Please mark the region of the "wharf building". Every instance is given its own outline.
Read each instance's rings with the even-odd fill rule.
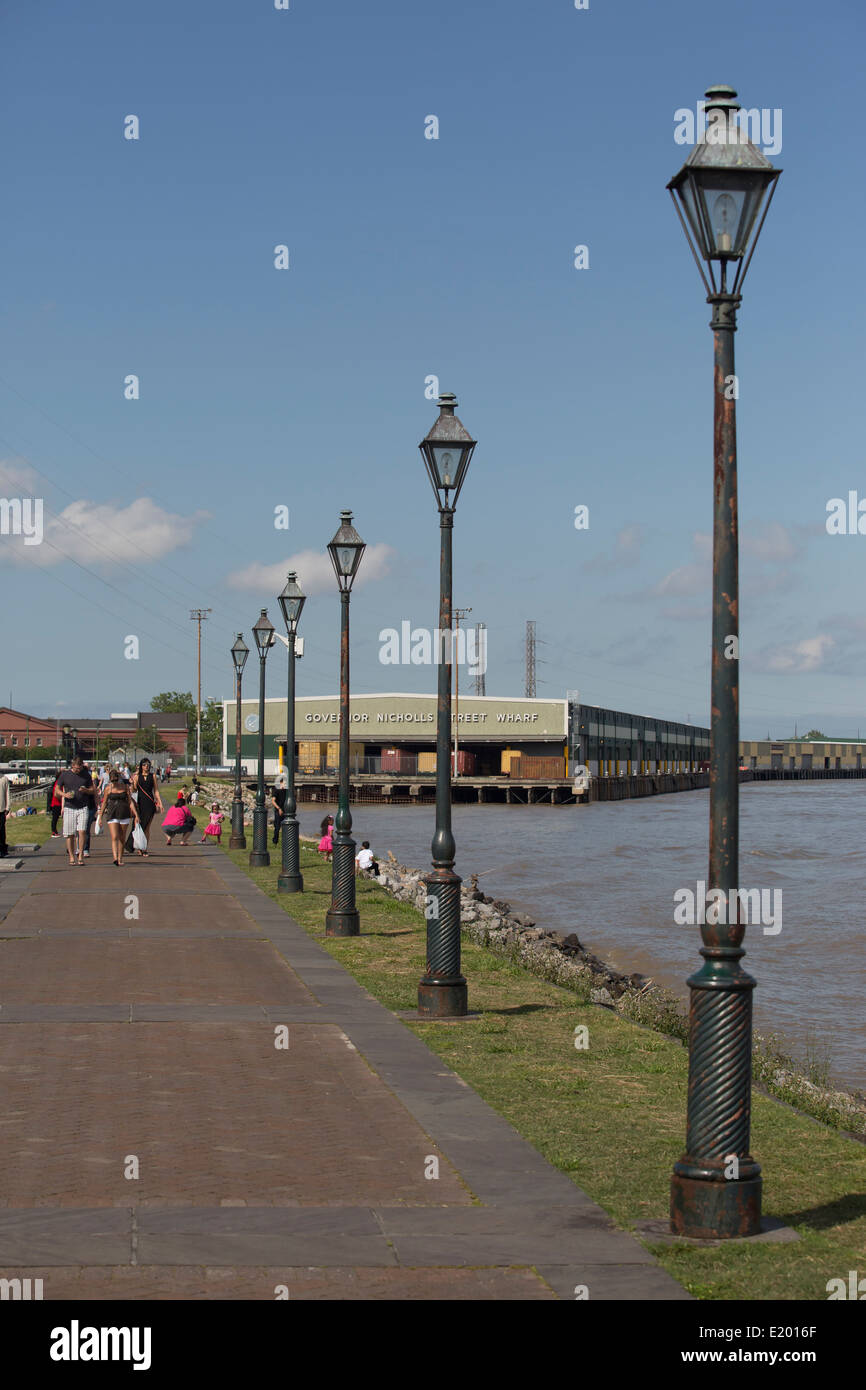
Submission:
[[[626,778],[653,773],[698,773],[709,757],[709,731],[694,726],[606,710],[564,699],[462,696],[452,704],[452,770],[455,799],[522,803],[575,801],[575,776],[588,769],[594,780]],[[350,696],[350,772],[355,800],[428,801],[435,796],[437,696],[433,695],[387,693]],[[328,799],[334,795],[339,765],[339,698],[335,696],[297,698],[295,725],[296,782],[299,801]],[[282,771],[285,759],[286,701],[284,697],[265,701],[264,774],[269,780]],[[248,778],[258,774],[258,699],[242,701],[241,761]],[[223,763],[231,765],[235,760],[236,701],[223,700]],[[665,791],[680,789],[680,783],[663,786]]]

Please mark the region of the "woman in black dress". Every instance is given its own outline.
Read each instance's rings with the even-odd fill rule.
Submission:
[[[132,793],[137,793],[138,820],[145,835],[149,839],[149,826],[155,812],[164,812],[156,780],[153,774],[150,759],[142,758],[132,779],[130,789]],[[133,851],[132,835],[125,844],[128,851]],[[143,857],[148,857],[149,850],[137,851]]]
[[[109,828],[114,865],[122,866],[127,827],[130,823],[134,826],[138,818],[137,806],[132,800],[129,786],[122,778],[116,766],[109,769],[109,781],[102,799],[99,811],[100,820],[104,818]]]

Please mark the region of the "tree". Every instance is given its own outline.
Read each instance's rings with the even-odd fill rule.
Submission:
[[[220,701],[213,698],[208,698],[202,712],[202,752],[212,755],[221,756],[222,748],[223,722],[223,707]]]
[[[816,729],[812,729],[804,735],[804,741],[822,740],[826,741],[828,736],[824,733]]]
[[[194,725],[196,714],[196,705],[191,692],[182,692],[172,691],[162,693],[154,697],[150,703],[150,710],[158,712],[165,712],[186,713],[191,719]]]
[[[201,721],[201,750],[203,754],[220,756],[222,748],[222,704],[216,699],[208,698],[202,708]],[[162,692],[151,700],[150,707],[152,711],[185,713],[194,743],[197,713],[196,704],[191,692]]]

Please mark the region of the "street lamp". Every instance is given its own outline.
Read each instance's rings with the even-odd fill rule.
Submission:
[[[719,912],[719,900],[702,910],[702,968],[690,978],[690,1055],[686,1152],[675,1165],[671,1188],[671,1230],[684,1236],[724,1238],[757,1234],[761,1226],[761,1169],[750,1153],[752,992],[756,982],[742,967],[744,927],[735,891],[738,884],[738,545],[734,337],[742,285],[780,173],[748,140],[737,120],[736,91],[717,85],[706,91],[707,130],[668,187],[711,303],[714,340],[714,492],[709,889],[721,890],[727,911]]]
[[[299,619],[306,600],[297,582],[297,574],[292,571],[278,600],[286,626],[288,641],[288,673],[286,753],[287,785],[282,824],[281,870],[277,882],[278,892],[303,892],[303,880],[299,864],[299,829],[296,813],[295,782],[295,646]]]
[[[434,1017],[464,1016],[467,1012],[467,983],[461,973],[460,912],[460,878],[454,873],[455,843],[451,827],[451,770],[452,546],[454,509],[476,444],[454,413],[457,403],[455,395],[446,392],[439,397],[440,416],[420,446],[437,502],[440,518],[440,594],[438,642],[443,645],[447,640],[447,651],[439,650],[436,781],[436,823],[432,846],[433,871],[427,878],[427,970],[418,987],[418,1013]]]
[[[230,849],[246,849],[246,840],[244,829],[244,810],[241,780],[242,675],[250,650],[239,632],[231,650],[236,679],[236,724],[235,747],[236,751],[235,784],[231,815],[231,835],[229,845]]]
[[[350,592],[366,546],[352,525],[352,512],[344,509],[341,513],[341,524],[328,548],[339,586],[341,601],[339,794],[337,815],[334,821],[331,906],[326,915],[326,936],[354,936],[360,933],[359,915],[355,901],[355,842],[351,837],[352,818],[349,806],[349,612]]]
[[[270,856],[267,847],[267,811],[265,803],[264,762],[265,686],[265,665],[268,651],[274,640],[274,629],[267,616],[267,610],[263,608],[260,617],[252,630],[260,660],[259,712],[258,719],[258,773],[256,799],[253,815],[253,847],[249,856],[250,867],[267,867],[270,863]]]

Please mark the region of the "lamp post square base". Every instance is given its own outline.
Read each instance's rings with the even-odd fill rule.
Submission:
[[[689,1178],[674,1174],[671,1183],[670,1228],[674,1234],[693,1238],[720,1239],[754,1236],[761,1233],[761,1205],[762,1181],[761,1177],[742,1180],[717,1181]]]
[[[356,936],[360,934],[360,919],[358,909],[343,911],[329,911],[326,915],[326,921],[325,936],[340,937]]]
[[[277,882],[278,892],[296,893],[303,892],[303,876],[299,873],[280,873]]]
[[[468,992],[466,980],[462,977],[457,980],[449,981],[421,980],[418,990],[418,1013],[426,1018],[445,1018],[466,1016],[468,1012]]]
[[[229,842],[229,849],[244,849],[247,847],[246,836],[244,835],[232,835]]]
[[[258,851],[254,850],[250,852],[249,861],[249,865],[256,868],[263,867],[269,867],[270,863],[270,854],[265,851]]]

